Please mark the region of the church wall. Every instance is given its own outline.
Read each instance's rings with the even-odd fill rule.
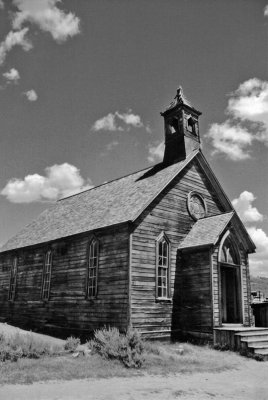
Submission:
[[[195,333],[200,332],[208,334],[212,334],[213,324],[212,314],[213,316],[211,289],[211,275],[210,252],[208,248],[202,251],[189,252],[180,254],[177,263],[177,279],[178,283],[175,287],[173,302],[173,329],[185,332]]]
[[[172,325],[172,316],[174,312],[173,305],[174,286],[178,287],[177,277],[178,259],[178,255],[177,248],[182,239],[187,235],[194,223],[193,219],[189,215],[187,208],[187,196],[190,191],[195,190],[202,194],[206,201],[207,207],[207,216],[218,214],[224,211],[220,204],[216,194],[196,161],[193,161],[157,198],[138,220],[132,236],[132,263],[131,318],[134,327],[144,331],[163,330],[170,330]],[[170,241],[171,255],[170,285],[171,291],[170,300],[158,302],[156,298],[156,240],[163,230]]]
[[[129,241],[128,226],[115,229],[110,229],[103,232],[98,232],[94,235],[99,241],[98,293],[96,299],[86,299],[87,260],[88,244],[92,234],[65,239],[65,241],[55,242],[50,246],[43,246],[1,254],[0,259],[0,315],[1,321],[9,322],[15,325],[41,331],[50,330],[57,332],[59,326],[61,335],[67,335],[72,331],[79,333],[88,332],[105,325],[116,326],[121,329],[125,329],[127,325],[128,313],[128,279]],[[44,254],[48,248],[53,248],[53,259],[50,292],[50,296],[48,301],[41,300],[42,281]],[[18,255],[18,268],[15,301],[8,301],[10,270],[14,255]]]

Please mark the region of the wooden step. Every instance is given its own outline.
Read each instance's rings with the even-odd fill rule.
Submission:
[[[268,348],[254,348],[254,354],[268,355]]]
[[[254,337],[254,336],[258,337],[263,336],[267,336],[268,338],[268,329],[264,328],[263,330],[258,330],[254,331],[254,330],[247,331],[243,331],[235,333],[235,336],[244,337]]]
[[[250,337],[252,338],[241,338],[241,342],[247,344],[248,347],[254,347],[254,346],[259,344],[266,345],[268,346],[268,338],[254,338]]]

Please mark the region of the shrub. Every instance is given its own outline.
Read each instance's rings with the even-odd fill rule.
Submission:
[[[125,334],[121,334],[117,328],[109,327],[94,332],[94,338],[89,344],[92,349],[97,352],[102,356],[106,358],[113,359],[117,359],[123,363],[126,367],[131,368],[140,368],[144,361],[144,343],[140,335],[137,331],[131,329]]]
[[[79,338],[76,338],[71,336],[67,338],[64,347],[64,349],[71,352],[74,352],[81,343]]]

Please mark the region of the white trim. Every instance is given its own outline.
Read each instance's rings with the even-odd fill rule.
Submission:
[[[219,248],[218,257],[218,262],[221,262],[221,258],[222,248],[224,243],[226,239],[230,234],[230,232],[228,229],[221,240]]]
[[[245,319],[244,304],[244,300],[243,283],[243,265],[240,261],[240,277],[241,293],[241,298],[242,314],[242,321],[243,325],[245,323]],[[248,306],[250,307],[250,303]]]

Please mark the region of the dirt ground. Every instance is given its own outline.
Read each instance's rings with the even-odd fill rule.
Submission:
[[[8,385],[0,386],[0,400],[101,400],[170,400],[175,399],[184,400],[188,399],[192,400],[197,399],[202,400],[213,399],[230,400],[228,399],[243,400],[268,400],[268,362],[257,362],[253,360],[248,360],[239,370],[231,370],[219,373],[210,373],[180,374],[166,377],[160,376],[145,376],[129,378],[118,378],[91,380],[79,380],[55,382],[37,383],[29,385]]]

